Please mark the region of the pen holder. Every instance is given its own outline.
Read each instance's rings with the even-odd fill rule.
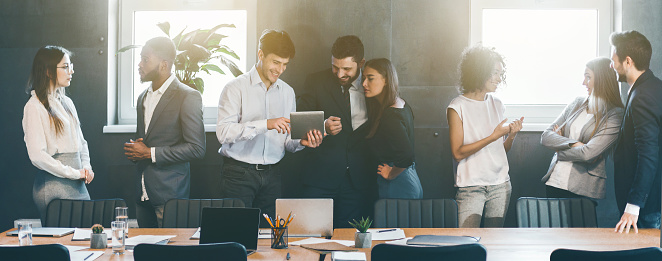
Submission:
[[[276,249],[283,249],[288,248],[288,228],[287,226],[285,227],[272,227],[271,230],[271,248]]]

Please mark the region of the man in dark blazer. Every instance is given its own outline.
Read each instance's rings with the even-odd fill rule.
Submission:
[[[334,198],[334,227],[349,227],[348,221],[371,215],[376,192],[377,163],[370,155],[365,137],[368,133],[367,112],[361,79],[361,68],[365,62],[363,45],[358,37],[350,35],[338,38],[333,45],[331,60],[332,68],[309,75],[305,83],[304,91],[298,100],[297,107],[299,111],[325,111],[325,128],[327,135],[322,144],[315,150],[306,149],[303,183],[303,196],[311,198]]]
[[[636,31],[612,33],[610,40],[612,45],[612,66],[617,73],[619,81],[628,83],[630,87],[619,138],[614,154],[614,160],[615,172],[614,177],[616,198],[619,208],[623,214],[616,227],[617,232],[628,232],[631,225],[637,233],[638,227],[647,228],[660,228],[660,220],[661,196],[660,191],[661,161],[662,135],[661,127],[662,121],[662,81],[653,75],[649,67],[652,51],[650,42],[640,33]]]
[[[125,153],[129,159],[137,162],[137,190],[139,197],[137,204],[137,219],[140,227],[162,227],[163,209],[166,202],[174,198],[188,198],[190,193],[190,161],[203,158],[205,154],[205,135],[202,111],[202,98],[199,92],[181,83],[172,71],[173,64],[176,53],[174,43],[167,37],[157,37],[148,41],[142,49],[139,71],[142,82],[152,82],[151,86],[141,93],[137,102],[137,130],[136,139],[125,144]]]

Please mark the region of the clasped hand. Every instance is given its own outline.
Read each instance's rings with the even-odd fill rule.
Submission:
[[[94,173],[92,170],[86,169],[81,169],[79,170],[81,178],[80,179],[85,181],[85,184],[90,184],[91,182],[94,178]]]
[[[151,159],[151,149],[143,143],[143,138],[140,138],[135,141],[131,140],[124,145],[125,154],[129,160],[136,161],[147,159]]]

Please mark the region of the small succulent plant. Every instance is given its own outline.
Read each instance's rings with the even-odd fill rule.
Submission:
[[[98,224],[94,224],[96,225],[93,225],[91,229],[94,234],[99,234],[103,233],[104,229],[102,225]]]
[[[364,218],[362,217],[360,221],[358,221],[355,219],[354,218],[352,223],[352,221],[349,221],[349,224],[356,229],[361,233],[366,233],[368,229],[371,225],[372,224],[372,220],[370,220],[370,217],[366,218]]]

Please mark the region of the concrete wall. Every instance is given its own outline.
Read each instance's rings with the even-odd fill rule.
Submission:
[[[258,33],[267,28],[284,29],[291,34],[298,52],[282,78],[297,90],[301,89],[306,75],[330,67],[330,46],[339,35],[357,34],[366,45],[366,58],[386,57],[394,62],[399,73],[402,95],[412,106],[415,114],[417,166],[426,198],[454,198],[451,155],[448,149],[448,130],[445,114],[446,105],[455,97],[456,68],[461,52],[469,43],[470,17],[470,2],[453,0],[403,0],[325,1],[303,0],[258,0]],[[107,84],[107,56],[97,52],[107,49],[107,43],[100,38],[108,35],[108,1],[68,0],[0,0],[0,65],[0,77],[3,81],[0,91],[1,143],[4,148],[0,153],[0,231],[9,228],[12,220],[19,218],[34,218],[38,216],[31,197],[34,168],[27,157],[21,125],[22,109],[28,98],[24,91],[33,57],[38,48],[47,44],[61,45],[77,53],[72,59],[76,66],[74,78],[68,93],[78,109],[83,131],[89,143],[92,163],[97,175],[94,182],[88,186],[92,198],[121,197],[133,207],[135,166],[123,156],[122,144],[133,134],[103,134],[102,129],[106,122],[107,88],[116,88]],[[509,155],[513,194],[506,225],[515,226],[515,200],[521,196],[544,196],[544,187],[539,180],[547,169],[552,153],[539,145],[539,132],[521,133]],[[662,3],[652,0],[628,0],[623,2],[623,29],[638,29],[649,37],[654,47],[653,72],[662,75],[662,34],[660,16]],[[216,152],[220,146],[213,133],[207,133],[207,157],[192,163],[191,198],[214,198],[220,195],[218,189],[221,161]],[[289,153],[283,163],[292,170],[285,174],[286,196],[297,196],[299,181],[295,167],[297,158]],[[600,226],[613,226],[619,214],[614,212],[613,198],[599,203]]]

